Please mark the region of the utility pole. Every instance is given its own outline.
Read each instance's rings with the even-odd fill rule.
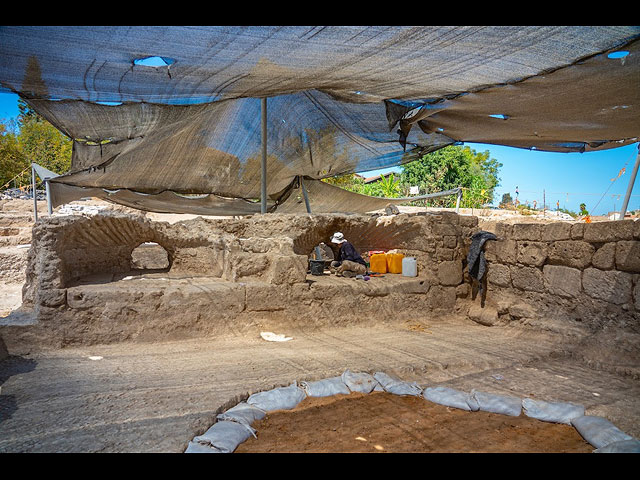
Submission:
[[[261,171],[261,213],[267,213],[267,97],[261,99],[261,134],[262,148]]]
[[[638,144],[638,152],[633,170],[631,174],[631,178],[630,178],[627,190],[621,210],[619,219],[623,220],[626,212],[635,181],[640,164],[640,144]]]

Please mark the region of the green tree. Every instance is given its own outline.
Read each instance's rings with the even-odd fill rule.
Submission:
[[[29,163],[34,162],[58,174],[66,173],[71,167],[72,141],[47,121],[39,115],[24,102],[19,99],[18,106],[20,112],[18,117],[19,133],[17,137],[20,150]]]
[[[506,192],[508,193],[503,194],[502,199],[499,205],[502,209],[509,206],[513,206],[513,200],[510,194],[511,193]]]
[[[15,178],[20,175],[22,171],[29,170],[30,164],[21,151],[16,133],[13,132],[10,126],[6,123],[0,122],[0,189],[21,186],[29,182],[30,171],[25,175]]]
[[[478,207],[493,201],[495,187],[499,185],[498,173],[502,164],[490,157],[489,151],[479,153],[469,147],[457,146],[449,146],[425,155],[416,161],[406,164],[402,167],[401,182],[404,186],[418,186],[421,194],[428,193],[434,193],[453,189],[457,187],[463,187],[462,207]],[[454,196],[431,199],[428,205],[443,207],[454,207],[456,200]]]

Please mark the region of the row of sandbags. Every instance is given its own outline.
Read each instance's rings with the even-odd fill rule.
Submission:
[[[256,431],[250,425],[255,421],[264,418],[266,413],[277,410],[291,410],[307,397],[322,397],[355,392],[368,394],[374,391],[383,391],[394,394],[419,396],[434,403],[469,411],[483,411],[514,416],[519,416],[523,410],[526,416],[543,421],[572,425],[586,441],[596,448],[595,453],[640,453],[640,442],[619,429],[605,418],[585,415],[585,407],[569,403],[558,403],[493,394],[474,390],[468,393],[447,387],[428,387],[423,389],[414,382],[410,383],[394,378],[382,372],[372,374],[347,370],[342,375],[313,382],[295,382],[291,385],[253,394],[247,400],[216,416],[216,423],[203,434],[195,437],[190,441],[185,453],[230,453],[251,436],[256,436]]]

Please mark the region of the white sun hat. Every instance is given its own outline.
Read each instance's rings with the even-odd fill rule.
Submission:
[[[340,244],[346,241],[344,238],[344,237],[343,233],[339,232],[335,232],[331,239],[332,244],[333,243]]]

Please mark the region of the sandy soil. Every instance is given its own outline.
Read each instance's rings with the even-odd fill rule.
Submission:
[[[584,404],[588,414],[604,416],[630,435],[640,437],[640,383],[632,376],[616,373],[617,367],[592,360],[599,354],[574,339],[524,328],[486,327],[458,318],[443,318],[439,321],[402,323],[371,327],[354,326],[321,330],[302,325],[297,330],[283,331],[266,320],[244,335],[150,343],[130,343],[88,346],[36,353],[23,349],[0,362],[0,452],[183,452],[192,438],[205,432],[214,422],[217,415],[256,392],[301,381],[312,381],[339,375],[346,370],[371,372],[382,371],[407,381],[417,381],[422,387],[442,385],[466,391],[473,389],[494,393]],[[544,423],[531,419],[449,409],[416,398],[374,394],[364,397],[355,394],[343,399],[307,399],[294,411],[271,414],[258,426],[258,441],[248,440],[237,451],[270,451],[276,447],[296,452],[307,445],[322,451],[402,452],[407,451],[486,451],[487,447],[504,451],[592,451],[571,427]],[[20,283],[3,283],[0,317],[19,304]],[[268,342],[259,337],[262,330],[294,337],[292,341],[282,343]]]
[[[432,403],[418,397],[400,396],[384,392],[374,392],[370,394],[355,393],[322,398],[306,398],[294,410],[273,412],[252,425],[257,431],[257,438],[251,437],[237,448],[235,453],[591,453],[593,449],[572,426],[544,422],[521,415],[516,417],[485,412],[469,412]]]

